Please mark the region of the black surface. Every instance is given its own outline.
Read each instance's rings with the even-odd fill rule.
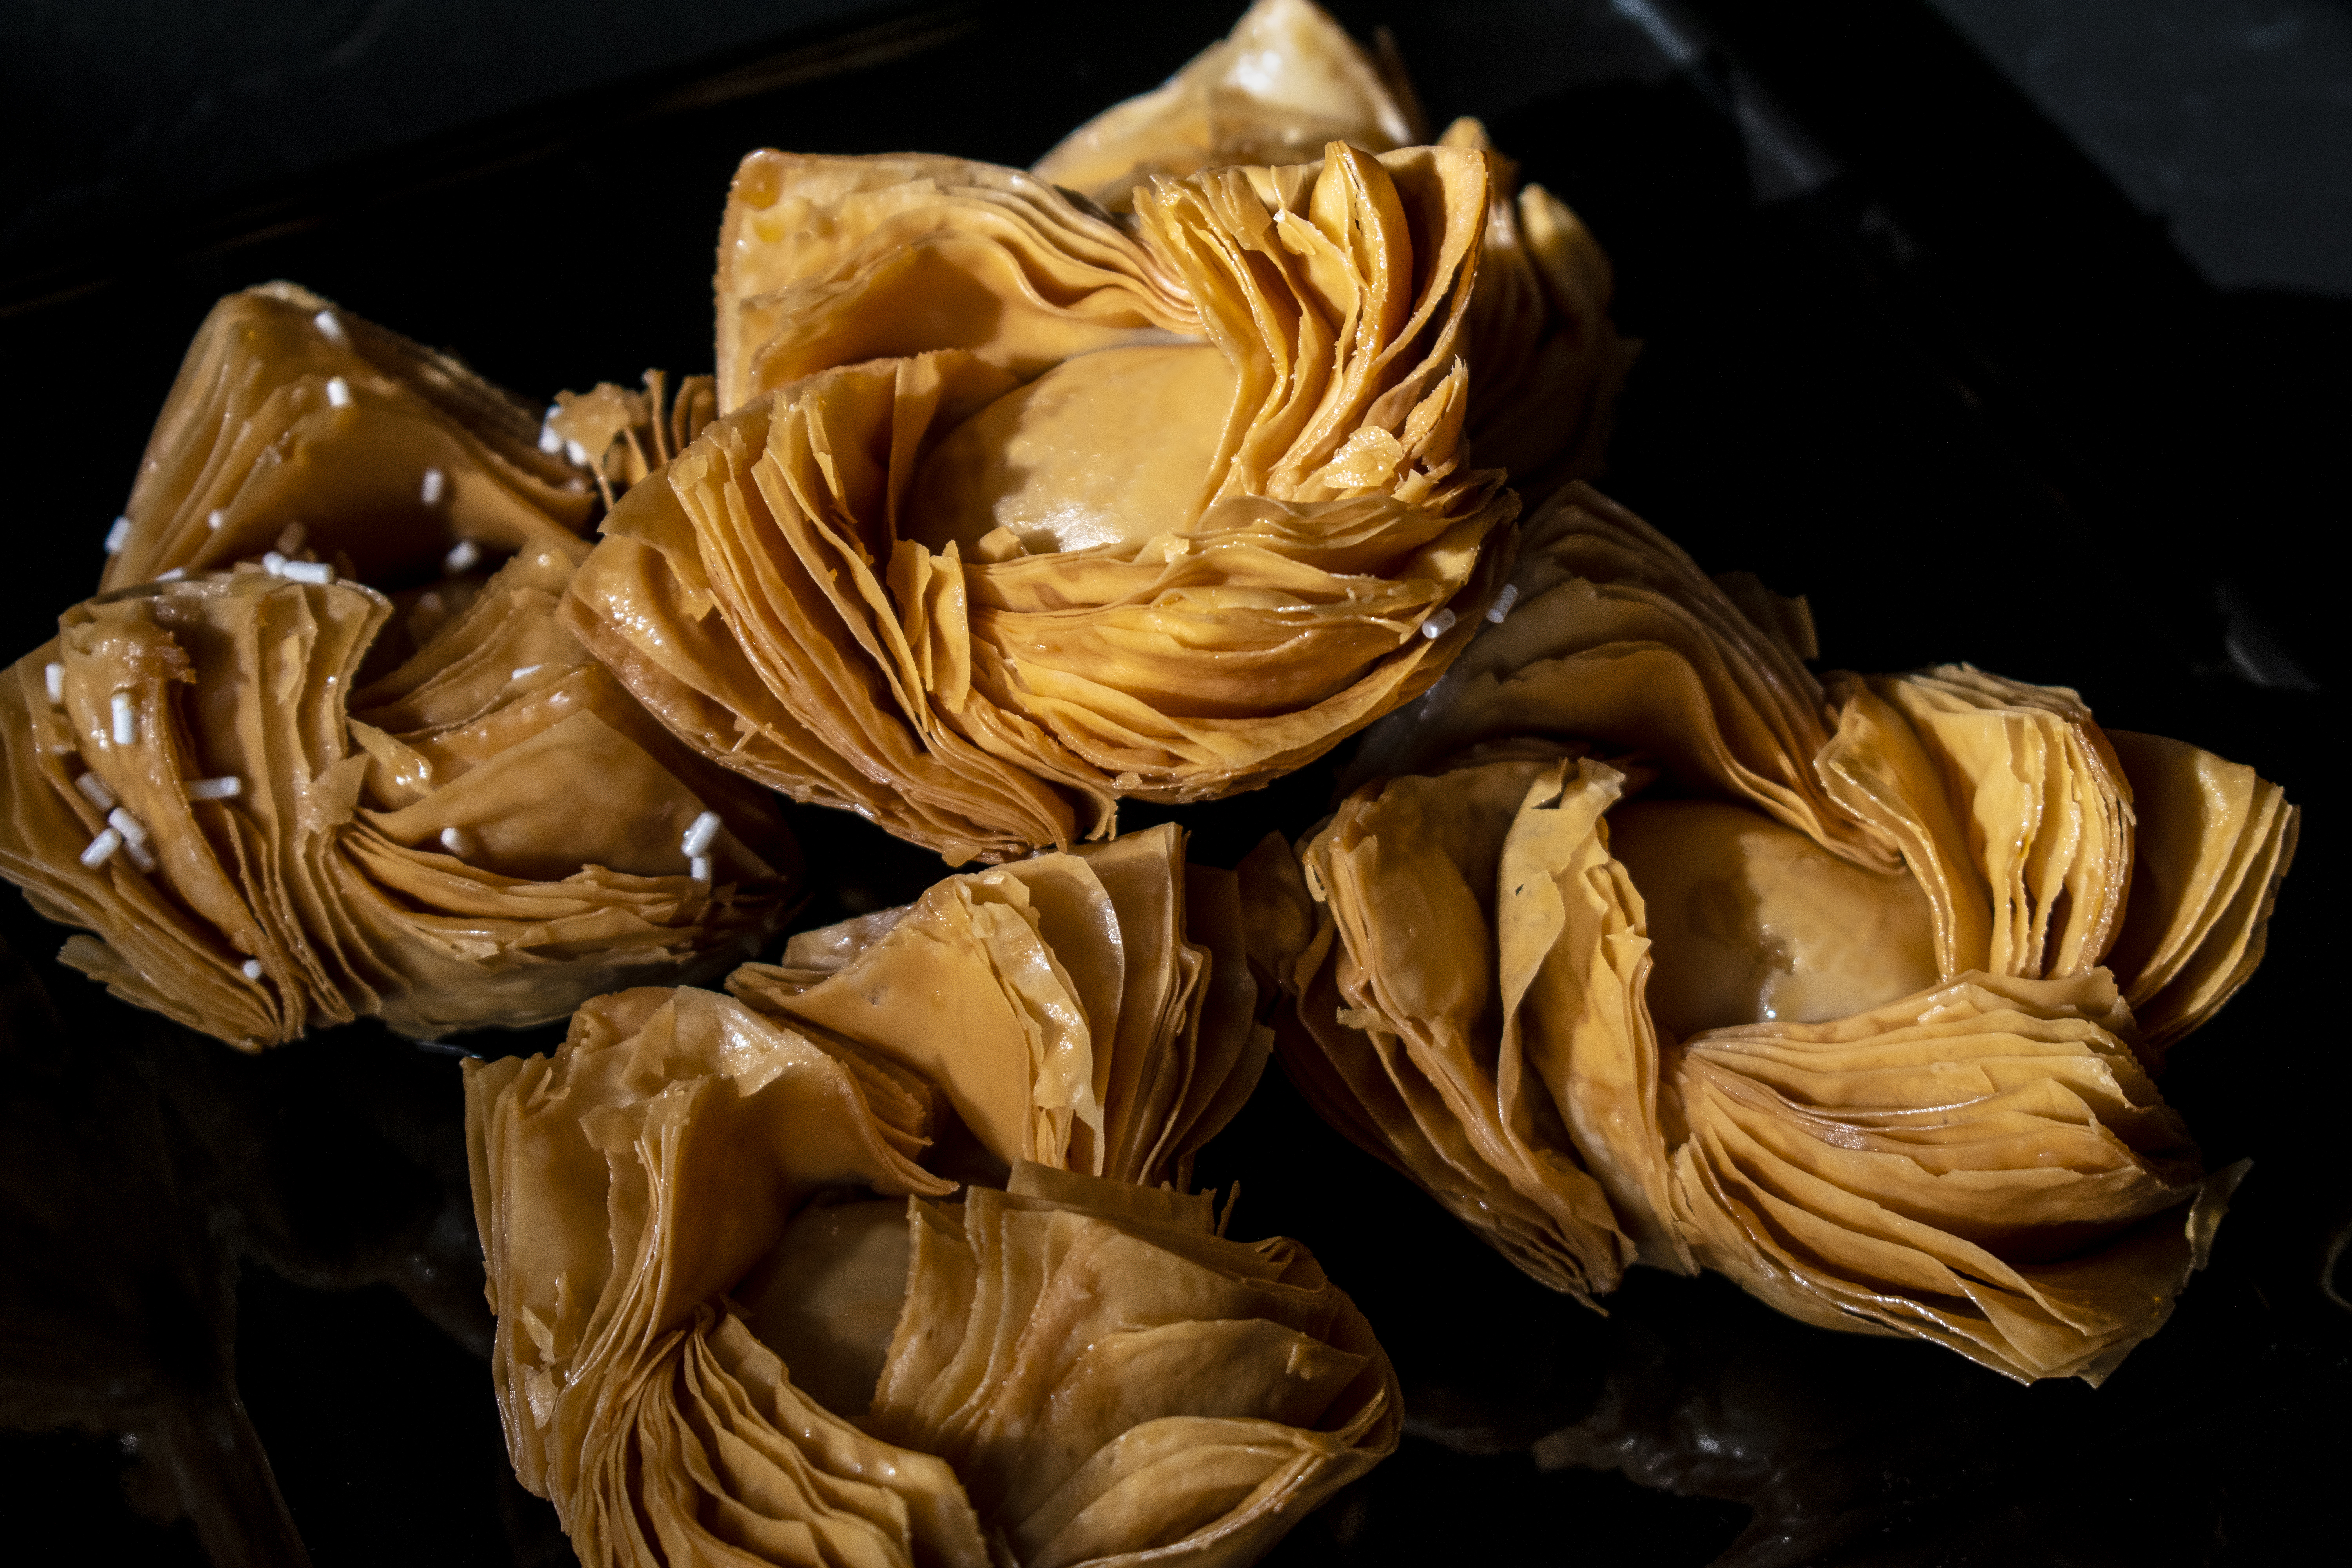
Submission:
[[[2225,287],[2287,287],[2352,295],[2352,6],[2331,0],[1931,0],[2085,149],[2144,210],[2164,216],[2178,243],[2208,278]]]
[[[842,26],[890,8],[889,0],[673,0],[656,19],[633,0],[12,0],[0,10],[0,277],[56,265],[58,247],[79,250],[96,235],[152,237],[153,218],[191,204],[232,202],[257,184],[283,181],[561,93],[618,81],[802,26]]]
[[[1527,1282],[1399,1177],[1316,1122],[1276,1073],[1201,1163],[1203,1181],[1243,1181],[1239,1230],[1307,1239],[1381,1331],[1409,1393],[1405,1450],[1293,1534],[1276,1563],[1622,1560],[1653,1563],[2275,1563],[2339,1553],[2352,1377],[2352,1208],[2336,1123],[2348,1078],[2329,982],[2341,963],[2342,811],[2333,731],[2345,661],[2320,552],[2345,521],[2331,461],[2346,422],[2347,307],[2326,300],[2217,294],[2067,141],[1921,5],[1699,5],[1718,44],[1676,12],[1591,2],[1339,9],[1353,26],[1394,26],[1434,115],[1484,111],[1499,142],[1587,216],[1618,262],[1621,324],[1649,344],[1623,398],[1609,488],[1719,569],[1743,565],[1811,598],[1830,664],[1886,669],[1962,657],[2019,678],[2078,685],[2106,722],[2175,734],[2263,767],[2308,813],[2264,972],[2215,1025],[2179,1050],[2165,1086],[2215,1162],[2254,1158],[2210,1269],[2106,1386],[2013,1386],[1941,1351],[1795,1326],[1724,1283],[1638,1273],[1601,1318]],[[0,1489],[17,1518],[69,1519],[95,1560],[333,1563],[568,1562],[549,1508],[514,1485],[495,1427],[454,1062],[358,1025],[253,1060],[121,1006],[50,959],[63,933],[0,896],[14,966],[0,975]],[[95,582],[104,534],[189,332],[218,292],[285,276],[468,359],[524,395],[708,364],[710,247],[727,174],[751,145],[852,152],[913,146],[1025,163],[1087,111],[1150,85],[1231,22],[1232,5],[1170,4],[1113,37],[1099,7],[965,6],[744,62],[731,79],[688,68],[378,158],[236,210],[194,209],[132,248],[68,258],[0,294],[16,465],[11,590],[26,643]],[[803,924],[905,899],[939,866],[845,817],[801,817],[817,892]],[[1296,834],[1325,809],[1328,768],[1248,797],[1181,812],[1202,858],[1231,865],[1270,826]]]

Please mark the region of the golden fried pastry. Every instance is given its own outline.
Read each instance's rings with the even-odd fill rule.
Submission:
[[[1148,198],[1150,182],[1230,165],[1279,163],[1307,157],[1331,140],[1377,153],[1427,141],[1427,129],[1392,44],[1376,60],[1311,0],[1258,0],[1232,31],[1157,89],[1110,108],[1075,132],[1034,167],[1036,174],[1119,213]],[[1613,285],[1609,258],[1571,210],[1538,184],[1521,184],[1515,164],[1496,153],[1481,122],[1465,117],[1446,128],[1438,144],[1483,152],[1490,158],[1491,200],[1470,322],[1468,357],[1474,370],[1465,433],[1481,466],[1504,468],[1529,505],[1569,479],[1598,474],[1606,447],[1614,396],[1639,347],[1617,335],[1607,313]]]
[[[1426,129],[1408,82],[1361,49],[1332,16],[1309,0],[1255,0],[1227,37],[1210,46],[1157,89],[1106,109],[1068,135],[1034,165],[1034,174],[1110,211],[1128,212],[1153,178],[1181,179],[1212,167],[1303,162],[1333,140],[1378,153],[1426,141]]]
[[[559,392],[545,427],[596,481],[607,510],[620,494],[674,459],[717,415],[716,379],[709,374],[685,377],[672,394],[667,373],[650,369],[644,374],[642,393],[601,382],[587,394]]]
[[[1357,765],[1363,780],[1292,859],[1265,849],[1243,868],[1249,900],[1286,908],[1253,929],[1253,946],[1298,999],[1281,1047],[1294,1077],[1335,1125],[1411,1175],[1536,1278],[1590,1301],[1633,1262],[1721,1269],[1782,1310],[1830,1327],[1928,1338],[2015,1377],[2103,1376],[2163,1321],[2217,1225],[2237,1169],[2211,1174],[2148,1076],[2162,1045],[2205,1019],[2251,972],[2294,840],[2295,811],[2249,771],[2176,742],[2103,732],[2074,692],[2002,680],[1962,665],[1898,677],[1812,679],[1810,616],[1748,579],[1708,580],[1654,530],[1580,485],[1536,521],[1490,626],[1423,705],[1372,731]]]
[[[1699,1257],[1782,1311],[1828,1327],[1909,1334],[1940,1343],[2020,1380],[2078,1374],[2095,1384],[2160,1324],[2206,1250],[2237,1171],[2208,1178],[2185,1125],[2163,1101],[2130,1049],[2131,1020],[2106,970],[2036,982],[1973,972],[1881,1007],[1824,1024],[1769,1023],[1702,1032],[1685,1040],[1674,1065],[1669,1097],[1687,1133],[1675,1148],[1674,1216]]]
[[[645,988],[589,1003],[555,1057],[465,1064],[474,1195],[498,1329],[492,1368],[511,1457],[523,1484],[551,1500],[579,1556],[589,1565],[845,1563],[1050,1568],[1137,1559],[1246,1564],[1324,1498],[1394,1449],[1401,1420],[1395,1379],[1367,1323],[1296,1242],[1232,1242],[1212,1220],[1210,1199],[1012,1160],[1004,1185],[954,1186],[925,1167],[956,1096],[846,1036],[795,1025],[710,992]],[[918,904],[893,926],[904,931],[936,912]]]
[[[730,993],[772,1017],[917,1074],[942,1092],[998,1175],[1023,1159],[1150,1185],[1168,1180],[1187,1187],[1193,1155],[1245,1102],[1272,1049],[1250,967],[1235,875],[1186,863],[1181,830],[1168,824],[1110,842],[943,879],[915,902],[793,937],[779,965],[747,964],[727,978]]]
[[[530,408],[447,356],[424,348],[283,281],[224,297],[199,329],[154,428],[126,510],[108,542],[105,590],[276,556],[318,563],[373,586],[407,587],[453,554],[457,573],[482,557],[560,542],[584,531],[599,503],[596,492]]]
[[[1657,531],[1587,487],[1578,486],[1523,528],[1522,557],[1488,615],[1489,626],[1415,713],[1370,732],[1346,776],[1350,784],[1381,773],[1413,772],[1480,743],[1525,735],[1565,736],[1643,754],[1678,791],[1738,800],[1862,863],[1891,871],[1899,864],[1896,844],[1883,827],[1849,818],[1809,764],[1832,733],[1832,710],[1803,659],[1813,651],[1810,616],[1802,602],[1759,604],[1753,616]]]
[[[556,607],[586,545],[562,537],[523,549],[459,605],[428,594],[400,617],[392,600],[320,567],[244,568],[118,591],[67,611],[57,637],[0,676],[0,868],[46,915],[96,933],[70,939],[61,956],[124,998],[248,1049],[295,1039],[309,1028],[373,1015],[407,1035],[560,1018],[586,997],[639,979],[674,979],[722,968],[747,953],[788,908],[799,857],[771,799],[680,747],[562,626]]]
[[[2137,824],[2129,893],[2107,964],[2126,982],[2126,998],[2141,1030],[2137,1049],[2156,1072],[2171,1044],[2203,1024],[2251,977],[2265,949],[2267,926],[2281,882],[2294,857],[2300,818],[2279,785],[2259,778],[2253,770],[2176,741],[2122,731],[2105,731],[2130,785]]]
[[[1461,435],[1474,381],[1473,298],[1491,194],[1486,155],[1457,147],[1371,154],[1335,142],[1316,164],[1216,170],[1156,186],[1131,218],[1114,220],[1024,173],[947,158],[751,155],[738,172],[721,243],[718,420],[658,476],[621,497],[572,594],[572,628],[652,710],[707,756],[797,798],[846,807],[959,863],[1109,835],[1117,799],[1202,800],[1270,782],[1423,690],[1461,647],[1507,563],[1515,500],[1497,471],[1467,468]]]
[[[1371,1329],[1300,1245],[1284,1238],[1245,1246],[1213,1230],[1208,1201],[1023,1163],[1005,1192],[973,1186],[958,1206],[913,1201],[912,1271],[865,1426],[878,1436],[949,1458],[1005,1559],[1033,1566],[1130,1561],[1142,1551],[1208,1565],[1254,1563],[1305,1514],[1393,1449],[1401,1423],[1400,1393]]]

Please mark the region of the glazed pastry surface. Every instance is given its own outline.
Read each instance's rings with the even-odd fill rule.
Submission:
[[[2249,973],[2295,837],[2294,811],[2251,772],[2178,742],[2103,731],[2077,695],[1954,666],[1895,676],[1813,678],[1811,615],[1747,578],[1708,579],[1658,533],[1586,488],[1572,485],[1528,527],[1504,617],[1475,641],[1432,699],[1370,732],[1338,813],[1287,856],[1263,852],[1244,868],[1252,897],[1283,908],[1259,928],[1296,1005],[1280,1036],[1286,1065],[1328,1121],[1412,1176],[1532,1276],[1585,1300],[1614,1288],[1628,1262],[1720,1269],[1781,1310],[1829,1328],[1927,1338],[2015,1378],[2104,1377],[2161,1324],[2206,1250],[2242,1166],[2210,1173],[2149,1073]]]

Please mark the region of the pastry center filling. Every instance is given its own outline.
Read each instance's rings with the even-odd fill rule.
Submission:
[[[1608,814],[1609,846],[1643,898],[1654,965],[1646,992],[1652,1016],[1662,1028],[1682,1037],[1702,1029],[1769,1021],[1820,1022],[1847,1016],[1926,988],[1937,979],[1931,907],[1912,876],[1874,872],[1842,860],[1801,833],[1744,807],[1708,802],[1633,801]]]
[[[792,1382],[833,1413],[855,1419],[870,1407],[907,1296],[911,1247],[905,1198],[811,1205],[793,1219],[777,1246],[734,1289],[752,1332],[784,1361]]]
[[[999,527],[1010,531],[1032,554],[1075,551],[1108,543],[1136,543],[1182,528],[1190,521],[1214,459],[1235,391],[1236,376],[1222,353],[1209,345],[1178,344],[1107,349],[1072,358],[988,405],[949,434],[919,469],[900,521],[900,533],[936,551],[953,539],[968,556],[979,540]]]

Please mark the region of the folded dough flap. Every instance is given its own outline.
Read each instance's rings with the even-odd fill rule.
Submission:
[[[1380,69],[1329,14],[1305,0],[1257,0],[1225,37],[1212,45],[1160,88],[1110,107],[1071,132],[1034,166],[1035,174],[1088,196],[1111,212],[1127,211],[1151,177],[1185,175],[1213,164],[1296,161],[1335,138],[1377,153],[1426,139]]]
[[[642,1269],[632,1289],[657,1295],[665,1307],[650,1321],[656,1329],[673,1326],[696,1302],[737,1284],[782,1238],[787,1220],[821,1190],[843,1184],[897,1194],[951,1190],[894,1148],[872,1116],[856,1076],[830,1052],[731,999],[708,991],[647,987],[601,997],[580,1009],[541,1088],[516,1106],[520,1130],[509,1142],[513,1163],[488,1174],[499,1208],[541,1215],[516,1235],[561,1237],[585,1226],[608,1237],[613,1284],[589,1294],[594,1278],[567,1265],[539,1267],[518,1256],[514,1279],[498,1284],[499,1298],[530,1305],[565,1272],[601,1315],[617,1308],[612,1292]],[[639,1195],[607,1206],[610,1191]],[[589,1243],[563,1243],[566,1257]]]
[[[449,784],[397,811],[364,814],[387,838],[436,851],[443,830],[457,827],[478,847],[467,863],[509,877],[556,882],[593,865],[639,877],[684,877],[690,869],[681,838],[705,808],[699,796],[669,769],[593,711],[580,710],[467,770]],[[773,876],[773,870],[748,847],[723,832],[713,843],[715,874],[720,880]]]
[[[873,1117],[856,1077],[835,1057],[730,998],[707,992],[647,988],[604,996],[578,1010],[563,1049],[515,1068],[480,1068],[469,1074],[467,1138],[493,1299],[499,1312],[497,1367],[502,1413],[522,1479],[555,1500],[586,1561],[599,1561],[600,1520],[634,1506],[648,1441],[669,1453],[712,1425],[671,1420],[693,1402],[697,1344],[728,1339],[721,1292],[751,1286],[819,1196],[838,1192],[944,1194],[951,1185],[914,1165]],[[854,1262],[872,1226],[840,1227],[832,1246],[781,1247],[787,1256]],[[836,1297],[854,1307],[876,1292],[872,1268],[846,1270]],[[765,1419],[773,1425],[779,1393],[770,1387]],[[661,1466],[658,1490],[684,1480]],[[836,1432],[854,1447],[866,1439]]]
[[[2108,957],[2143,1031],[2142,1054],[2159,1071],[2167,1046],[2206,1022],[2252,974],[2264,952],[2269,916],[2295,851],[2300,815],[2280,787],[2246,768],[2178,741],[2115,730],[2107,732],[2129,784],[2138,821],[2132,877],[2121,929]]]
[[[359,578],[375,583],[428,566],[460,539],[509,551],[573,536],[587,523],[596,498],[561,455],[541,450],[535,412],[447,355],[432,352],[289,283],[274,283],[223,297],[198,330],[152,431],[126,512],[131,531],[107,563],[104,588],[152,580],[170,569],[201,572],[278,549],[290,555],[346,563]]]
[[[892,1447],[858,1431],[793,1383],[784,1363],[736,1317],[702,1307],[684,1332],[671,1337],[641,1375],[620,1381],[599,1413],[599,1440],[583,1467],[588,1486],[564,1521],[583,1563],[646,1568],[682,1563],[851,1563],[895,1568],[985,1568],[990,1559],[976,1520],[950,1468],[934,1458]]]
[[[1683,790],[1749,803],[1855,863],[1892,871],[1900,864],[1895,844],[1877,823],[1850,816],[1813,772],[1812,760],[1830,738],[1825,696],[1778,624],[1759,626],[1678,547],[1636,516],[1582,484],[1570,485],[1524,523],[1503,620],[1482,627],[1428,701],[1376,725],[1343,782],[1352,784],[1386,773],[1422,771],[1480,742],[1539,734],[1645,753]]]
[[[1676,1214],[1707,1261],[1787,1312],[1841,1328],[1863,1322],[1933,1340],[2016,1378],[2101,1374],[2162,1323],[2195,1262],[2197,1240],[2225,1194],[2116,1029],[2131,1027],[2111,978],[2097,971],[2051,982],[1978,973],[1863,1014],[1822,1025],[1763,1024],[1697,1034],[1675,1054],[1668,1089],[1673,1120],[1689,1130],[1675,1156]]]
[[[738,169],[722,224],[719,275],[718,393],[724,412],[825,367],[951,348],[969,350],[1025,375],[1087,351],[1198,330],[1187,300],[1141,245],[1106,218],[1024,172],[952,158],[919,155],[842,157],[769,152],[751,153]]]
[[[1130,1180],[1181,1173],[1192,1152],[1229,1118],[1262,1068],[1269,1042],[1260,1037],[1231,874],[1186,866],[1182,830],[1167,824],[1108,843],[945,879],[913,903],[794,936],[779,964],[746,964],[727,981],[734,995],[793,1026],[855,1045],[936,1087],[988,1157],[1004,1169],[1024,1159]]]
[[[989,1157],[1003,1164],[1023,1157],[1066,1158],[1073,1120],[1091,1097],[1093,1031],[1080,987],[1044,938],[1040,903],[1028,897],[1029,863],[937,883],[886,930],[875,924],[872,942],[828,974],[757,964],[745,966],[728,979],[729,990],[777,1018],[856,1043],[935,1084]],[[836,956],[851,938],[845,933],[831,945]],[[1081,870],[1066,857],[1047,858]]]
[[[1871,689],[1906,720],[1935,767],[1991,902],[1987,970],[2031,977],[2070,975],[2101,964],[2120,927],[2133,865],[2135,817],[2132,784],[2109,740],[2074,690],[2032,686],[1958,665],[1870,680]]]
[[[1027,1563],[1158,1550],[1192,1542],[1204,1561],[1249,1561],[1232,1547],[1262,1540],[1272,1512],[1301,1512],[1390,1450],[1397,1426],[1394,1378],[1367,1324],[1297,1243],[1227,1241],[1213,1231],[1209,1199],[1023,1163],[1014,1166],[1008,1190],[971,1188],[960,1210],[918,1202],[910,1217],[913,1265],[907,1303],[866,1426],[889,1439],[950,1458],[984,1519]],[[1178,1432],[1206,1447],[1198,1464],[1176,1457],[1163,1439]]]
[[[1537,1277],[1581,1299],[1614,1287],[1638,1240],[1665,1235],[1655,1132],[1656,1040],[1638,1005],[1644,958],[1622,939],[1639,917],[1612,878],[1600,821],[1624,783],[1615,769],[1551,754],[1475,763],[1433,777],[1409,775],[1360,788],[1300,851],[1308,884],[1322,892],[1328,964],[1309,962],[1289,1051],[1323,1094],[1353,1101],[1347,1121]]]
[[[970,1187],[962,1205],[929,1199],[948,1187],[898,1152],[850,1060],[776,1019],[710,993],[640,989],[590,1003],[555,1058],[469,1072],[468,1131],[478,1214],[499,1321],[496,1382],[519,1473],[554,1500],[583,1562],[642,1563],[690,1559],[982,1564],[1017,1544],[1026,1561],[1064,1561],[1178,1546],[1188,1561],[1247,1563],[1305,1510],[1392,1449],[1400,1428],[1396,1381],[1367,1323],[1296,1242],[1238,1243],[1218,1236],[1211,1198],[1014,1161],[1008,1188]]]

